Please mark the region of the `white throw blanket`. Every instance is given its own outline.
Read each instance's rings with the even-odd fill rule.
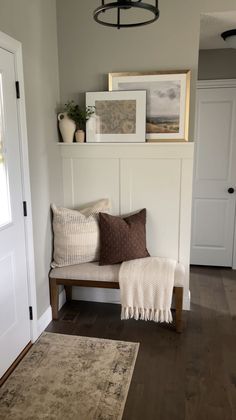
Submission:
[[[130,318],[146,320],[152,320],[156,322],[172,322],[171,305],[174,282],[174,278],[176,265],[176,261],[170,259],[155,257],[149,257],[128,261],[122,263],[119,273],[119,280],[121,295],[121,302],[122,308],[121,315],[121,319],[128,319]]]

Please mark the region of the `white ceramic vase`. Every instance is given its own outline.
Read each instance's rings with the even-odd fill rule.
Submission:
[[[83,143],[85,140],[85,132],[82,130],[78,130],[75,132],[75,136],[76,142],[81,143]]]
[[[60,131],[62,136],[63,142],[67,143],[71,143],[73,142],[74,134],[76,129],[76,125],[75,122],[68,117],[67,113],[61,113],[58,115],[59,127]]]

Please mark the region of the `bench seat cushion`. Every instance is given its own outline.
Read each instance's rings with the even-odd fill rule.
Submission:
[[[101,266],[100,267],[98,262],[93,262],[89,263],[83,263],[81,264],[62,267],[58,267],[51,270],[50,274],[50,278],[64,279],[79,280],[94,281],[113,282],[118,282],[120,264]],[[184,283],[185,269],[181,263],[177,263],[176,267],[175,274],[174,286],[179,287],[183,287]]]

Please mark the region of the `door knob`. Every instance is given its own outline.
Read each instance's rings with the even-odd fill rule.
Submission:
[[[235,190],[233,189],[235,188],[230,187],[229,189],[228,187],[228,192],[229,194],[233,194]]]

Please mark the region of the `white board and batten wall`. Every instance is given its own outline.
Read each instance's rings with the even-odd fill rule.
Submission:
[[[115,215],[121,215],[147,208],[147,247],[151,255],[173,258],[185,265],[186,271],[184,295],[184,308],[189,309],[189,270],[192,187],[193,143],[174,143],[114,144],[65,144],[61,143],[60,146],[63,164],[63,174],[64,206],[71,208],[76,208],[87,203],[103,198],[110,198],[112,205],[111,213]],[[72,298],[108,302],[119,302],[119,291],[102,289],[74,288]]]

